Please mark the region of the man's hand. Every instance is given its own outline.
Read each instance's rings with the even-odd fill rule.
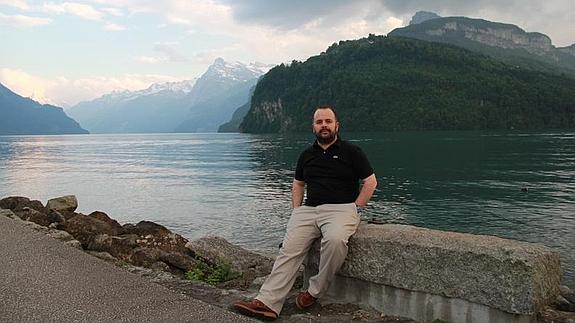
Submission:
[[[292,208],[296,208],[302,205],[305,187],[305,182],[294,179],[292,185]]]
[[[363,180],[363,184],[360,192],[355,202],[356,206],[361,207],[365,207],[372,196],[377,186],[377,180],[374,173]]]

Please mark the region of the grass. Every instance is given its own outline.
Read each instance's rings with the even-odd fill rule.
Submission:
[[[186,279],[193,281],[204,282],[210,285],[214,286],[222,282],[228,281],[235,278],[239,276],[239,274],[233,271],[230,264],[225,262],[219,262],[216,266],[212,267],[205,263],[200,261],[193,269],[185,273]]]

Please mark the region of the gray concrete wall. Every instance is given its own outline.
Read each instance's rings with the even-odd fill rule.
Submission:
[[[387,314],[404,316],[420,320],[444,319],[454,322],[529,322],[535,313],[556,299],[559,294],[561,275],[559,256],[557,252],[540,245],[486,236],[446,232],[402,225],[382,225],[362,224],[355,235],[349,240],[349,251],[347,259],[323,301],[349,302],[371,306]],[[310,252],[304,276],[308,278],[316,272],[319,261],[319,244],[317,241]]]

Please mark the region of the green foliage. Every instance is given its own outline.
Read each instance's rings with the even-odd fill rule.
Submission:
[[[371,36],[353,41],[342,41],[329,47],[325,52],[304,62],[293,61],[290,65],[281,64],[269,71],[258,83],[254,92],[250,109],[240,127],[241,131],[256,133],[289,132],[310,132],[312,112],[317,105],[328,104],[336,107],[341,124],[346,131],[444,130],[516,129],[575,128],[575,78],[526,69],[506,64],[492,58],[450,45],[397,37]]]
[[[239,274],[233,271],[230,264],[222,262],[213,267],[205,263],[200,261],[193,269],[185,273],[185,277],[189,280],[194,281],[204,282],[214,286],[222,282],[228,281],[237,277]]]

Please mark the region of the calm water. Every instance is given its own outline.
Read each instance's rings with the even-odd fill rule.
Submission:
[[[123,223],[147,220],[158,222],[189,238],[198,238],[207,235],[219,235],[248,248],[268,252],[274,251],[282,238],[289,215],[291,182],[298,153],[312,140],[309,134],[284,136],[274,135],[220,134],[148,134],[140,135],[15,136],[0,137],[0,196],[22,195],[46,202],[49,198],[75,193],[79,200],[79,212],[101,210]],[[380,186],[370,206],[361,214],[365,219],[374,218],[391,223],[411,224],[430,228],[490,235],[542,243],[561,252],[566,285],[575,287],[575,131],[544,133],[466,132],[366,133],[342,135],[365,149],[376,171]]]

